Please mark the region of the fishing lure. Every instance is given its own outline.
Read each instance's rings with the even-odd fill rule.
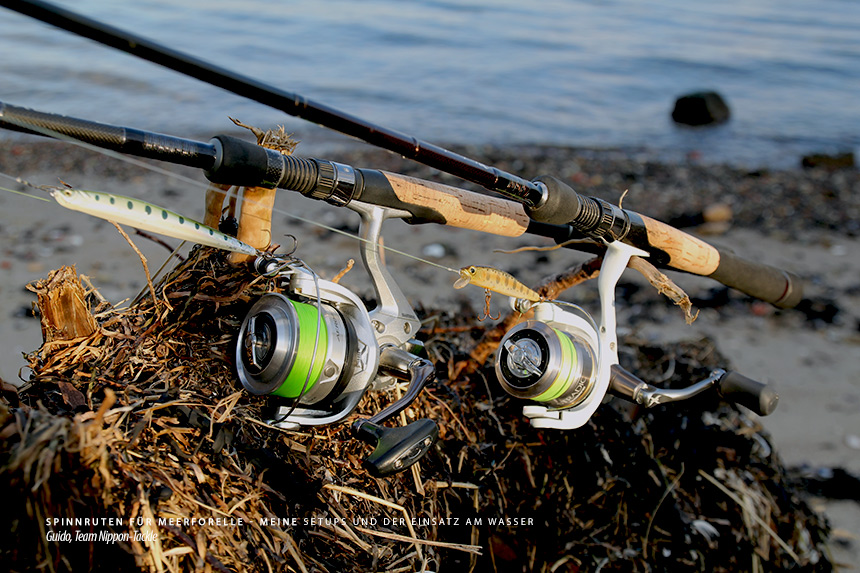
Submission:
[[[508,273],[491,267],[476,266],[463,267],[459,271],[459,278],[454,282],[454,288],[459,289],[471,284],[485,289],[485,299],[484,318],[498,319],[500,315],[493,317],[490,312],[491,291],[517,299],[523,299],[533,302],[539,302],[544,299],[535,291],[524,285]]]
[[[525,299],[532,302],[539,302],[543,299],[537,292],[529,288],[508,273],[491,267],[477,266],[470,266],[459,269],[459,278],[453,285],[455,289],[460,289],[470,284],[501,294],[514,298]]]
[[[68,209],[82,212],[93,216],[179,239],[249,255],[258,255],[259,251],[246,243],[201,223],[156,205],[125,196],[69,188],[51,187],[46,189],[59,204]]]

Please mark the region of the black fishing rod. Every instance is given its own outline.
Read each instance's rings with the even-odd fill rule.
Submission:
[[[522,203],[527,207],[537,207],[544,199],[544,188],[538,184],[413,137],[372,123],[319,103],[234,72],[128,32],[105,24],[42,0],[0,0],[0,5],[49,24],[160,65],[297,117],[362,140],[368,143],[479,185]]]
[[[793,307],[802,299],[802,283],[796,276],[771,266],[746,260],[724,249],[718,249],[675,228],[632,211],[622,209],[597,198],[582,196],[552,176],[540,178],[552,191],[546,204],[563,223],[539,221],[516,202],[373,169],[362,169],[323,159],[290,156],[231,136],[219,135],[207,143],[125,127],[116,126],[32,110],[0,102],[0,127],[58,138],[70,138],[113,151],[200,168],[212,182],[225,184],[289,189],[340,207],[358,201],[409,212],[411,223],[437,223],[506,236],[519,236],[525,233],[551,238],[560,244],[574,238],[590,237],[600,241],[617,239],[646,250],[655,264],[711,278],[778,306]],[[589,252],[603,251],[595,245],[575,244],[568,247]]]
[[[437,184],[423,193],[424,198],[417,197],[414,189],[431,183],[371,169],[362,169],[319,158],[306,158],[283,154],[231,136],[217,135],[209,143],[123,126],[119,126],[25,108],[0,101],[0,128],[63,140],[71,140],[111,151],[202,169],[210,181],[232,185],[275,187],[292,191],[342,207],[355,200],[408,211],[413,215],[409,222],[448,224],[502,235],[517,236],[525,232],[562,242],[583,236],[569,225],[546,224],[530,219],[519,203]],[[478,215],[479,211],[507,222],[499,226],[488,226]],[[465,216],[461,207],[452,207],[465,202],[474,206]],[[449,202],[437,200],[436,193],[449,194]],[[589,252],[603,252],[600,248]]]
[[[404,134],[377,126],[334,109],[211,64],[40,0],[0,0],[0,5],[206,82],[301,118],[341,132],[495,191],[522,204],[528,228],[558,241],[572,228],[572,236],[583,235],[599,241],[621,241],[645,250],[656,264],[711,278],[778,306],[792,307],[801,300],[802,283],[796,276],[776,268],[743,259],[724,249],[720,249],[660,222],[593,197],[585,197],[555,177],[543,176],[531,182]],[[211,181],[288,188],[340,205],[358,197],[360,191],[356,183],[370,183],[365,189],[384,189],[379,196],[368,196],[363,200],[394,207],[403,202],[390,181],[356,181],[360,173],[347,165],[339,174],[336,164],[289,157],[224,135],[214,140],[216,161],[210,169],[202,165]],[[409,210],[418,219],[441,223],[438,210],[429,204],[417,205],[428,218]],[[153,145],[143,151],[145,156],[157,147]],[[493,211],[487,204],[479,209]]]

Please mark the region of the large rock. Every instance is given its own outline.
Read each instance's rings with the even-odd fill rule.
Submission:
[[[724,123],[730,118],[730,111],[725,101],[718,93],[711,91],[705,91],[683,95],[676,100],[672,115],[673,120],[677,123],[694,126],[713,125]]]

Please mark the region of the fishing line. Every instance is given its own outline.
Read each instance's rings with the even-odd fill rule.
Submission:
[[[199,181],[171,171],[150,164],[114,151],[101,148],[66,135],[40,126],[35,126],[19,121],[15,118],[4,118],[4,120],[22,127],[36,131],[46,136],[70,143],[100,154],[176,179],[205,190],[208,186]],[[274,206],[272,211],[288,217],[355,240],[372,244],[369,240],[340,229],[300,216]],[[382,244],[376,243],[379,248],[452,273],[459,274],[458,270]],[[259,202],[243,197],[243,201],[254,204]],[[3,174],[8,177],[20,183],[21,179]]]
[[[298,397],[296,397],[287,413],[282,416],[272,423],[274,425],[281,423],[289,418],[295,411],[308,388],[313,372],[320,340],[320,333],[322,322],[322,305],[321,296],[319,288],[319,278],[316,272],[308,265],[303,261],[299,262],[312,276],[316,292],[317,322],[313,352],[310,361],[310,366],[303,385]]]
[[[0,190],[6,191],[15,194],[32,198],[38,200],[42,201],[51,202],[49,199],[42,197],[4,187],[0,186]],[[11,179],[16,179],[11,177],[4,173],[0,173],[1,176],[7,177]]]

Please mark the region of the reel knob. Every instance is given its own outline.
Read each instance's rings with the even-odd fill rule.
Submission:
[[[596,358],[597,352],[591,339],[573,329],[554,328],[544,322],[532,320],[521,324],[509,331],[502,341],[495,365],[496,372],[502,386],[510,394],[519,398],[534,400],[555,408],[571,408],[585,400],[593,388],[597,378]]]
[[[353,429],[356,437],[374,446],[374,451],[362,463],[363,467],[373,476],[379,478],[388,476],[406,469],[421,459],[438,439],[438,425],[431,419],[419,419],[405,426],[390,428],[365,420],[357,421]]]

